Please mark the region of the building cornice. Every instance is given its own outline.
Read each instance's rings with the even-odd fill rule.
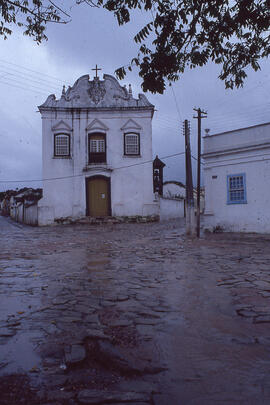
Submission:
[[[154,107],[147,106],[139,107],[141,106],[133,107],[96,107],[98,108],[90,107],[67,107],[63,108],[57,107],[43,107],[39,106],[39,112],[43,113],[44,112],[66,112],[68,113],[73,112],[77,113],[86,112],[84,113],[91,112],[109,112],[116,111],[114,112],[123,111],[151,111],[151,115],[153,116],[154,112]]]
[[[266,149],[270,148],[270,141],[263,141],[265,142],[254,143],[250,144],[250,143],[242,145],[236,145],[233,147],[227,148],[220,150],[207,150],[209,151],[203,153],[202,156],[204,159],[233,154],[237,154],[242,153],[258,150]]]
[[[214,134],[206,135],[202,137],[205,139],[212,138],[218,136],[224,135],[241,131],[243,131],[247,130],[261,127],[266,126],[270,126],[270,122],[265,122],[267,123],[257,124],[252,126],[239,128],[237,129],[226,131]]]

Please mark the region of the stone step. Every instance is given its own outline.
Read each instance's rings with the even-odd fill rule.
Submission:
[[[109,224],[132,223],[139,223],[158,222],[159,220],[159,216],[157,215],[153,215],[149,216],[118,216],[96,217],[89,217],[87,216],[76,219],[75,219],[71,217],[59,218],[55,219],[55,222],[59,224],[90,224],[94,225],[105,224]]]

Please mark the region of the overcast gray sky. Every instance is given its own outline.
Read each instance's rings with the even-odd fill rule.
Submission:
[[[144,13],[136,12],[133,22],[120,28],[111,13],[84,5],[76,6],[66,10],[71,13],[72,21],[68,24],[50,24],[47,29],[48,41],[38,46],[17,29],[7,41],[1,39],[0,74],[0,115],[1,119],[0,138],[0,190],[25,186],[37,187],[42,186],[42,182],[25,182],[24,180],[42,179],[41,160],[41,119],[36,107],[43,103],[49,94],[55,93],[58,98],[61,94],[62,85],[72,85],[78,77],[88,73],[93,78],[92,69],[97,63],[102,69],[102,73],[113,74],[116,68],[128,64],[131,58],[137,54],[137,47],[132,38],[148,17]],[[196,157],[197,120],[193,119],[193,107],[200,107],[208,111],[208,118],[202,121],[202,128],[210,128],[211,134],[270,121],[269,112],[270,75],[269,62],[266,60],[261,63],[262,70],[256,73],[250,70],[244,88],[239,90],[225,90],[224,83],[218,79],[219,67],[209,63],[206,67],[187,71],[178,82],[167,88],[164,95],[145,94],[157,108],[153,120],[153,157],[157,154],[161,157],[184,151],[184,139],[182,135],[182,121],[188,118],[191,122],[192,153]],[[185,182],[184,155],[166,159],[165,179]],[[126,76],[121,85],[131,83],[135,97],[141,90],[139,77],[135,71]]]

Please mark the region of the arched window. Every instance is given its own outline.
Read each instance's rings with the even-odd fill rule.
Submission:
[[[54,137],[54,156],[57,157],[69,157],[70,155],[70,135],[61,133],[62,134],[55,134]]]
[[[140,155],[140,135],[137,133],[133,133],[129,132],[131,133],[125,133],[124,136],[124,154],[127,155]]]
[[[90,134],[88,135],[89,155],[89,163],[106,163],[106,138],[105,134],[99,133],[93,133],[95,134]]]

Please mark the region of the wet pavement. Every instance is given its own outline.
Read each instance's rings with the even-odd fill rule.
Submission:
[[[33,228],[12,223],[9,219],[0,217],[0,404],[47,405],[114,404],[152,405],[213,404],[270,404],[270,236],[231,234],[209,234],[200,240],[191,241],[185,238],[183,222],[171,221],[164,223],[106,225],[65,225],[42,228]]]

